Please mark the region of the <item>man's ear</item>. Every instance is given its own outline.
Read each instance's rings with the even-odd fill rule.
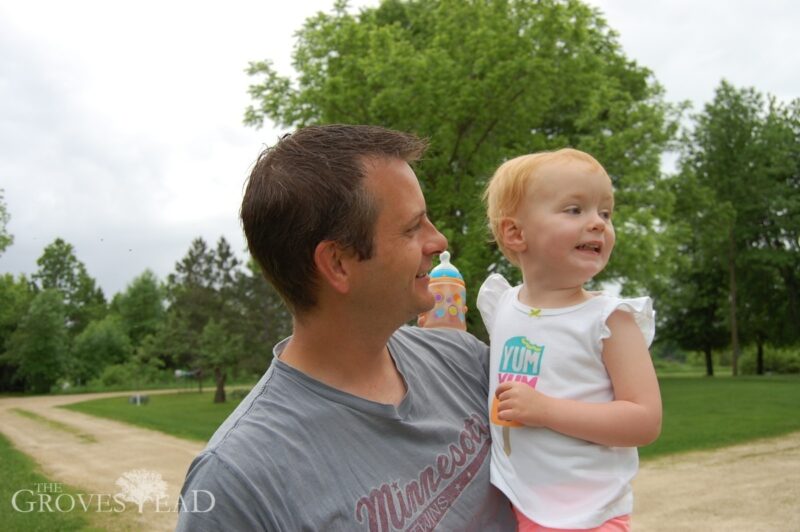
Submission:
[[[505,217],[501,219],[499,226],[499,237],[505,247],[510,250],[518,253],[526,250],[527,246],[521,226],[515,218]]]
[[[341,247],[337,242],[326,240],[321,242],[316,246],[314,254],[314,259],[317,271],[322,281],[329,285],[337,292],[345,295],[350,289],[350,281],[348,264],[346,259],[350,256],[351,252]]]

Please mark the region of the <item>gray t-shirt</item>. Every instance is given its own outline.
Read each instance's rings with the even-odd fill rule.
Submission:
[[[391,337],[388,348],[407,385],[407,394],[398,406],[381,404],[350,395],[315,380],[278,360],[286,341],[277,344],[272,365],[251,392],[217,431],[204,451],[192,462],[182,492],[183,505],[177,530],[276,531],[327,530],[365,531],[422,530],[517,530],[508,500],[490,482],[490,433],[485,401],[488,388],[488,348],[469,334],[450,329],[424,329],[404,326]]]

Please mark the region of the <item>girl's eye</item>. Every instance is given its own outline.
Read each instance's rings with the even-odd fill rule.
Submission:
[[[579,214],[581,213],[581,209],[579,207],[575,206],[571,207],[569,207],[564,211],[570,214]]]
[[[600,215],[601,217],[606,220],[610,220],[612,216],[611,212],[609,211],[604,211],[600,213]]]

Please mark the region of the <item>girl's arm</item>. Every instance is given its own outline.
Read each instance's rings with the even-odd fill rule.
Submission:
[[[630,447],[647,445],[657,438],[661,431],[662,410],[659,386],[645,340],[632,315],[624,311],[614,311],[606,322],[612,335],[604,341],[602,357],[613,386],[615,400],[605,403],[592,403],[549,397],[523,383],[514,382],[499,384],[496,393],[499,401],[497,414],[500,419],[520,422],[528,426],[545,427],[563,434],[603,445]]]

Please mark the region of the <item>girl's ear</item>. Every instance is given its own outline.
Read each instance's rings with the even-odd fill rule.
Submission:
[[[350,273],[346,260],[349,255],[348,251],[343,249],[337,242],[327,240],[321,242],[315,247],[314,258],[316,268],[321,280],[336,291],[342,294],[346,294],[350,289]]]
[[[520,224],[515,218],[505,217],[500,221],[499,228],[499,236],[504,246],[510,250],[518,253],[523,252],[527,249],[527,245],[525,241],[523,232]]]

